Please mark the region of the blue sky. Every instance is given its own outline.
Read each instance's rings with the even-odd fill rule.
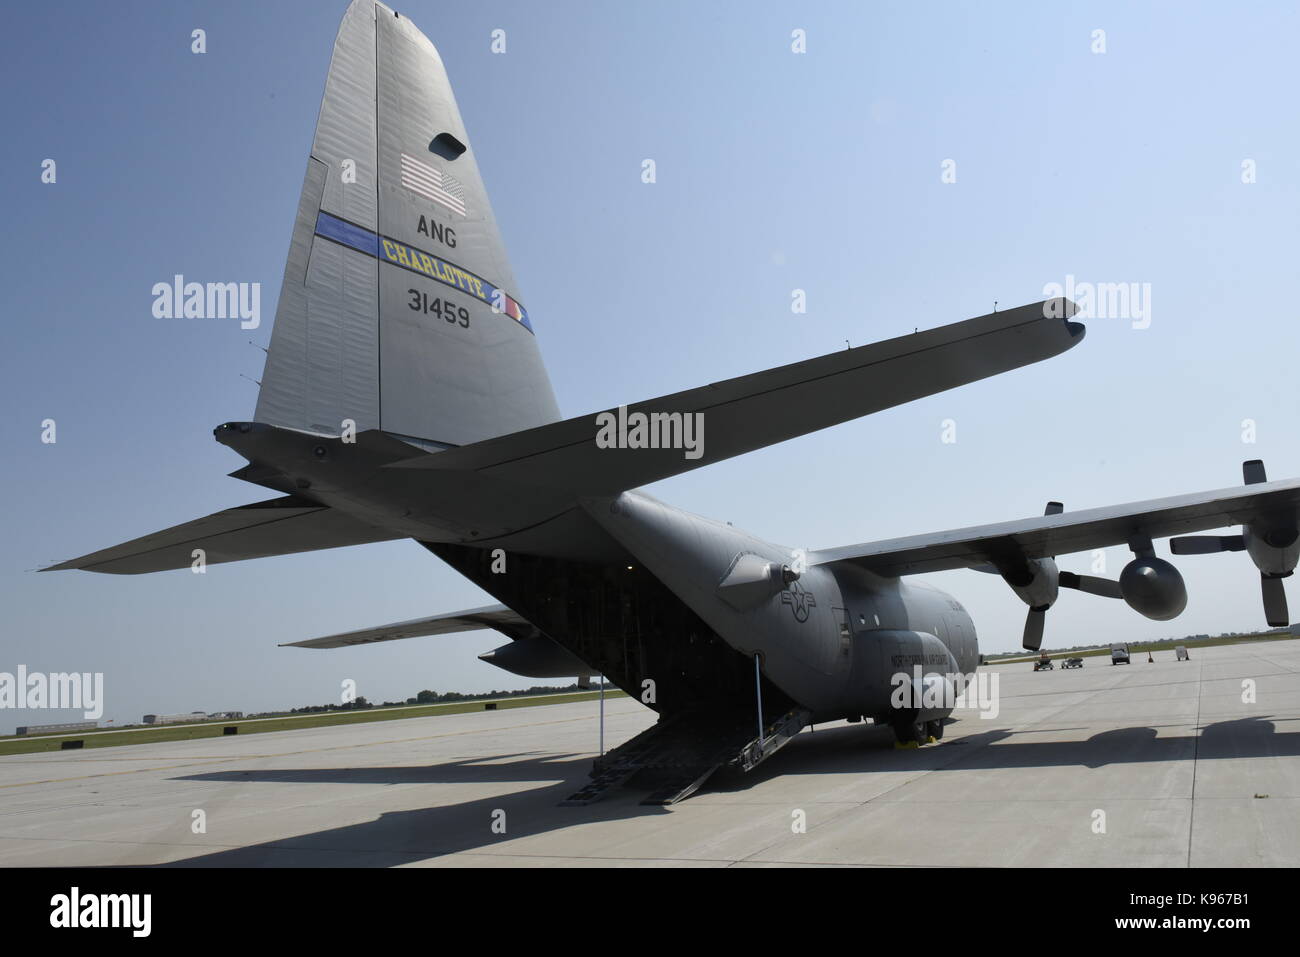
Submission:
[[[1095,318],[1083,345],[1054,360],[656,484],[656,496],[790,546],[830,546],[1038,514],[1049,498],[1080,508],[1237,484],[1242,459],[1263,457],[1273,478],[1300,474],[1292,367],[1300,338],[1291,294],[1300,216],[1295,7],[1265,4],[934,4],[398,3],[443,54],[564,414],[575,415],[831,351],[1040,299],[1048,282],[1149,282],[1151,325]],[[243,463],[210,437],[215,424],[252,417],[265,346],[341,3],[273,2],[19,5],[9,12],[0,48],[4,85],[4,312],[8,333],[2,363],[5,533],[0,540],[0,670],[104,671],[110,718],[135,721],[146,711],[257,709],[335,700],[343,677],[374,701],[427,689],[475,691],[529,685],[474,658],[505,639],[485,633],[315,654],[276,643],[482,604],[490,599],[410,541],[140,577],[32,573],[34,568],[268,495],[225,475]],[[1181,619],[1155,624],[1115,603],[1067,592],[1048,618],[1048,646],[1261,628],[1257,572],[1242,555],[1181,560],[1191,599]],[[150,287],[174,276],[262,283],[264,324],[155,320]],[[958,571],[931,577],[970,608],[987,652],[1017,647],[1025,608],[997,578]],[[61,717],[11,712],[0,728]],[[207,30],[208,53],[190,53],[192,29]],[[39,442],[44,418],[57,420],[57,444]],[[57,184],[40,183],[43,159],[57,160]],[[807,31],[807,54],[790,52],[793,29]],[[807,291],[807,314],[790,312],[794,288]],[[656,160],[658,182],[641,183],[642,159]],[[507,54],[489,51],[495,28],[507,31]],[[956,183],[940,182],[943,160],[956,161]],[[956,421],[957,443],[939,441],[947,418]],[[1063,567],[1087,572],[1087,555],[1061,559]],[[1256,422],[1257,442],[1242,442],[1242,420]],[[1127,557],[1117,547],[1106,556],[1115,575]],[[1255,161],[1257,182],[1241,182],[1245,159]]]

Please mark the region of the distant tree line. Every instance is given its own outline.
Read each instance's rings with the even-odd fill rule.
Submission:
[[[1212,638],[1224,639],[1250,637],[1257,635],[1288,632],[1291,628],[1284,626],[1269,629],[1265,631],[1235,632],[1228,632],[1213,636],[1206,634],[1189,635],[1178,638],[1167,638],[1132,640],[1126,639],[1115,643],[1142,646],[1174,644],[1191,641],[1208,640]],[[1088,644],[1051,649],[1051,654],[1058,655],[1076,651],[1104,650],[1110,648],[1111,644],[1100,645],[1096,644]],[[1025,657],[1026,651],[1017,652],[996,652],[987,654],[983,657],[989,661],[1010,657]]]
[[[494,690],[482,693],[438,692],[426,689],[403,701],[386,701],[381,705],[377,705],[360,696],[351,702],[305,706],[283,711],[257,713],[249,717],[272,717],[284,715],[355,711],[381,707],[398,707],[410,705],[431,705],[499,698],[569,693],[592,689],[582,688],[576,683],[566,686],[535,686],[518,690]]]
[[[494,698],[568,693],[585,690],[575,683],[564,687],[554,686],[533,686],[526,689],[503,691],[495,690],[483,693],[468,694],[457,692],[440,693],[430,690],[422,690],[415,697],[409,698],[404,702],[385,702],[385,706],[416,705],[450,703]]]

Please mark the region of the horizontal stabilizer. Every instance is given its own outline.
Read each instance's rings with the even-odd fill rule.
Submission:
[[[491,605],[473,609],[396,623],[296,642],[284,643],[280,647],[332,648],[409,638],[441,635],[485,629],[496,630],[512,638],[526,637],[535,630],[531,624],[504,605]]]
[[[398,539],[405,536],[386,529],[372,527],[341,512],[292,496],[285,497],[229,509],[40,570],[44,571],[78,569],[115,574],[137,574],[191,567],[195,559],[194,550],[202,548],[206,565]]]
[[[684,423],[675,433],[684,440],[669,447],[637,447],[632,440],[612,447],[596,437],[608,417],[591,414],[395,463],[388,468],[472,471],[507,481],[593,495],[616,493],[1058,355],[1082,340],[1084,327],[1067,319],[1077,308],[1066,299],[1032,304],[707,385],[627,406],[625,419],[632,423],[634,415],[659,416],[661,433],[671,430],[670,416],[697,424],[695,448],[685,445]]]

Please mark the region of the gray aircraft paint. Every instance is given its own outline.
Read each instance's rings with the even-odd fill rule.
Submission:
[[[297,429],[337,434],[344,418],[353,418],[361,430],[380,427],[377,388],[379,360],[376,318],[378,305],[377,264],[314,235],[318,211],[326,211],[372,231],[377,229],[375,162],[375,11],[370,4],[353,3],[347,10],[336,38],[292,237],[256,411],[255,420]],[[357,182],[345,185],[341,172],[344,159],[355,161]]]
[[[481,295],[487,287],[520,298],[445,71],[433,45],[407,21],[373,0],[353,0],[339,30],[296,218],[255,422],[222,424],[215,437],[249,460],[234,476],[281,493],[282,498],[221,512],[54,566],[129,574],[189,566],[194,547],[216,562],[410,537],[416,539],[505,604],[294,644],[328,647],[492,627],[513,639],[497,657],[527,672],[602,671],[636,698],[649,678],[680,715],[718,705],[750,718],[757,655],[765,702],[797,718],[888,717],[890,677],[919,660],[927,673],[971,672],[979,661],[975,626],[959,603],[939,590],[898,576],[962,567],[1002,566],[1121,543],[1150,550],[1150,539],[1234,525],[1269,529],[1276,543],[1251,536],[1250,555],[1267,575],[1286,575],[1295,565],[1294,527],[1300,503],[1300,480],[1260,481],[1241,487],[812,552],[799,574],[786,574],[792,550],[635,492],[638,486],[1058,355],[1082,341],[1073,303],[1052,299],[636,403],[628,411],[703,414],[708,438],[701,457],[688,460],[679,449],[599,448],[595,413],[560,421],[529,319],[519,308],[496,314]],[[463,305],[469,319],[449,322],[408,306],[412,291]],[[510,553],[510,573],[492,572],[488,555],[498,547]],[[402,180],[403,154],[416,159],[427,180]],[[467,146],[463,153],[434,146],[439,133]],[[356,442],[338,437],[344,418],[356,422]],[[344,183],[343,160],[355,162],[356,182]]]
[[[730,525],[687,513],[639,492],[628,492],[611,501],[587,503],[586,510],[743,656],[761,655],[765,675],[792,698],[820,716],[879,715],[888,712],[888,676],[897,670],[890,659],[924,649],[927,635],[944,650],[943,664],[927,664],[923,673],[973,673],[978,657],[974,624],[958,602],[930,586],[874,576],[852,567],[838,568],[826,565],[809,568],[794,581],[740,611],[718,589],[738,560],[748,555],[778,566],[791,563],[794,549],[761,540]],[[837,619],[836,610],[847,612],[846,620]],[[807,616],[795,613],[802,604]]]
[[[403,259],[417,251],[485,284],[462,284],[499,289],[518,302],[520,297],[471,147],[451,160],[430,149],[436,136],[448,133],[467,147],[469,143],[443,64],[432,44],[408,21],[382,5],[363,0],[349,6],[336,40],[296,221],[255,418],[258,422],[327,435],[339,435],[344,420],[354,420],[358,431],[374,429],[445,445],[462,445],[536,426],[560,418],[533,331],[508,314],[494,313],[492,302],[432,277],[443,270],[405,268],[390,260],[401,247]],[[404,184],[403,153],[438,176],[452,176],[463,192],[464,216]],[[464,326],[409,306],[413,288],[426,302],[449,303],[469,316]],[[354,164],[355,182],[344,182],[344,161]],[[417,231],[423,218],[428,235]]]

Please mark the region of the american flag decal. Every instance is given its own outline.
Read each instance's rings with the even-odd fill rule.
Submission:
[[[401,157],[401,182],[404,187],[463,216],[467,215],[463,187],[458,180],[402,152]]]

